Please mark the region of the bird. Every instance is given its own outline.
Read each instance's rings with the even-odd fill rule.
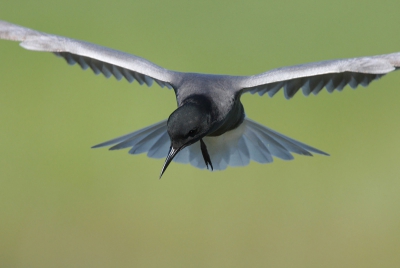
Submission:
[[[0,39],[18,41],[22,47],[28,50],[50,52],[65,59],[69,65],[77,64],[84,70],[90,68],[96,75],[101,74],[108,78],[113,76],[118,80],[124,79],[131,83],[136,81],[141,85],[151,86],[154,82],[163,88],[173,89],[177,103],[177,108],[167,119],[142,129],[96,145],[91,148],[111,146],[110,150],[129,148],[129,154],[147,153],[150,158],[166,158],[159,176],[160,180],[171,161],[188,163],[200,169],[223,170],[230,166],[246,166],[251,161],[262,163],[272,163],[275,157],[285,160],[293,160],[293,153],[310,157],[314,153],[324,155],[329,154],[279,133],[248,118],[241,102],[241,96],[246,93],[262,95],[267,94],[272,97],[281,89],[286,99],[291,99],[300,89],[305,96],[316,95],[324,88],[330,93],[336,90],[341,92],[347,84],[353,89],[359,85],[366,86],[388,73],[400,68],[400,52],[375,56],[330,60],[273,69],[259,74],[248,76],[240,76],[194,73],[190,73],[168,70],[140,57],[87,42],[41,32],[0,20]]]

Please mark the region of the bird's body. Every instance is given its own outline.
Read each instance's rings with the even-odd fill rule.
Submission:
[[[95,146],[100,147],[113,145],[110,149],[132,148],[128,151],[133,154],[146,152],[149,157],[159,158],[166,157],[161,176],[172,160],[185,163],[189,163],[198,168],[224,169],[228,166],[245,166],[252,160],[262,163],[272,162],[274,156],[287,160],[293,159],[292,153],[311,155],[310,153],[327,154],[319,150],[278,133],[247,118],[240,97],[245,93],[274,96],[282,88],[285,96],[289,100],[300,88],[304,95],[317,94],[325,87],[328,92],[341,91],[347,84],[354,88],[360,84],[366,86],[372,81],[400,67],[400,53],[396,53],[377,56],[325,61],[280,68],[252,76],[234,76],[176,72],[165,69],[140,57],[81,41],[40,32],[6,22],[0,20],[0,39],[19,41],[22,47],[31,50],[52,52],[58,56],[65,58],[69,64],[78,64],[84,69],[91,68],[95,74],[103,74],[107,77],[113,76],[119,80],[124,78],[130,82],[136,81],[150,86],[155,82],[162,87],[174,89],[178,108],[172,113],[168,119],[148,127]]]
[[[176,86],[180,89],[176,91],[176,95],[178,107],[180,107],[189,102],[195,102],[200,103],[210,112],[212,127],[208,135],[209,136],[218,136],[229,130],[233,129],[236,124],[237,126],[239,121],[243,121],[244,114],[242,105],[240,101],[240,93],[238,93],[234,90],[235,86],[231,79],[227,79],[229,76],[190,73],[184,74],[183,83]]]

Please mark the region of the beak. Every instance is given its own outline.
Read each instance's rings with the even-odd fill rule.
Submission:
[[[163,165],[161,173],[159,178],[160,180],[162,176],[169,165],[171,161],[172,161],[175,156],[182,148],[176,149],[173,148],[171,144],[171,146],[170,149],[165,161],[164,165]]]

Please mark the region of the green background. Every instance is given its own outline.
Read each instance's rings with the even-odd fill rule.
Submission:
[[[262,165],[255,163],[243,168],[230,168],[221,172],[209,172],[174,162],[160,181],[158,176],[164,160],[149,159],[145,155],[131,156],[126,151],[91,150],[92,145],[141,128],[168,117],[176,105],[173,92],[154,86],[150,88],[95,76],[90,70],[84,72],[49,54],[26,51],[13,42],[0,41],[0,267],[400,267],[400,123],[400,73],[393,73],[365,88],[352,89],[347,87],[343,92],[330,94],[324,91],[317,96],[304,97],[301,93],[288,102],[280,92],[273,98],[245,94],[242,98],[248,117],[289,136],[328,152],[331,156],[298,157],[293,161],[276,160],[273,164]],[[17,1],[1,1],[0,12],[1,19],[42,31],[84,40],[132,53],[150,60],[166,68],[180,71],[243,75],[256,74],[277,67],[330,59],[382,54],[400,51],[400,1],[131,1]]]

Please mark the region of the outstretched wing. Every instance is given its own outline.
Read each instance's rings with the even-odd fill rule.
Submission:
[[[117,80],[124,78],[130,82],[137,81],[141,84],[145,83],[146,85],[151,86],[154,81],[162,87],[172,88],[175,79],[179,78],[180,74],[163,68],[145,59],[126,53],[86,42],[55,35],[44,33],[9,23],[4,21],[0,21],[0,39],[3,39],[21,42],[21,46],[29,50],[52,52],[58,56],[64,57],[70,65],[77,63],[84,69],[91,68],[95,74],[103,73],[107,78],[114,75]]]
[[[294,158],[292,153],[310,156],[314,153],[327,155],[326,153],[305,144],[292,139],[257,123],[245,117],[244,122],[237,128],[222,135],[215,137],[205,137],[203,139],[207,146],[208,150],[214,170],[223,170],[230,166],[247,166],[251,160],[261,163],[268,163],[273,162],[273,157],[277,157],[285,160],[290,160]],[[134,154],[147,153],[147,157],[158,158],[165,158],[169,152],[170,140],[167,131],[167,119],[148,127],[137,131],[94,146],[93,148],[115,145],[109,149],[112,150],[130,148],[129,153]],[[201,151],[199,142],[196,143],[181,150],[172,161],[183,163],[189,163],[195,167],[202,169],[206,167]]]
[[[329,93],[335,90],[341,91],[347,84],[354,88],[359,85],[366,86],[372,81],[379,78],[388,73],[400,68],[400,53],[387,54],[376,56],[324,61],[280,68],[265,72],[257,75],[238,78],[239,87],[242,92],[258,93],[260,96],[266,93],[271,97],[275,95],[283,87],[285,97],[289,99],[294,96],[299,89],[302,88],[303,94],[307,97],[310,93],[317,94],[325,87]]]

